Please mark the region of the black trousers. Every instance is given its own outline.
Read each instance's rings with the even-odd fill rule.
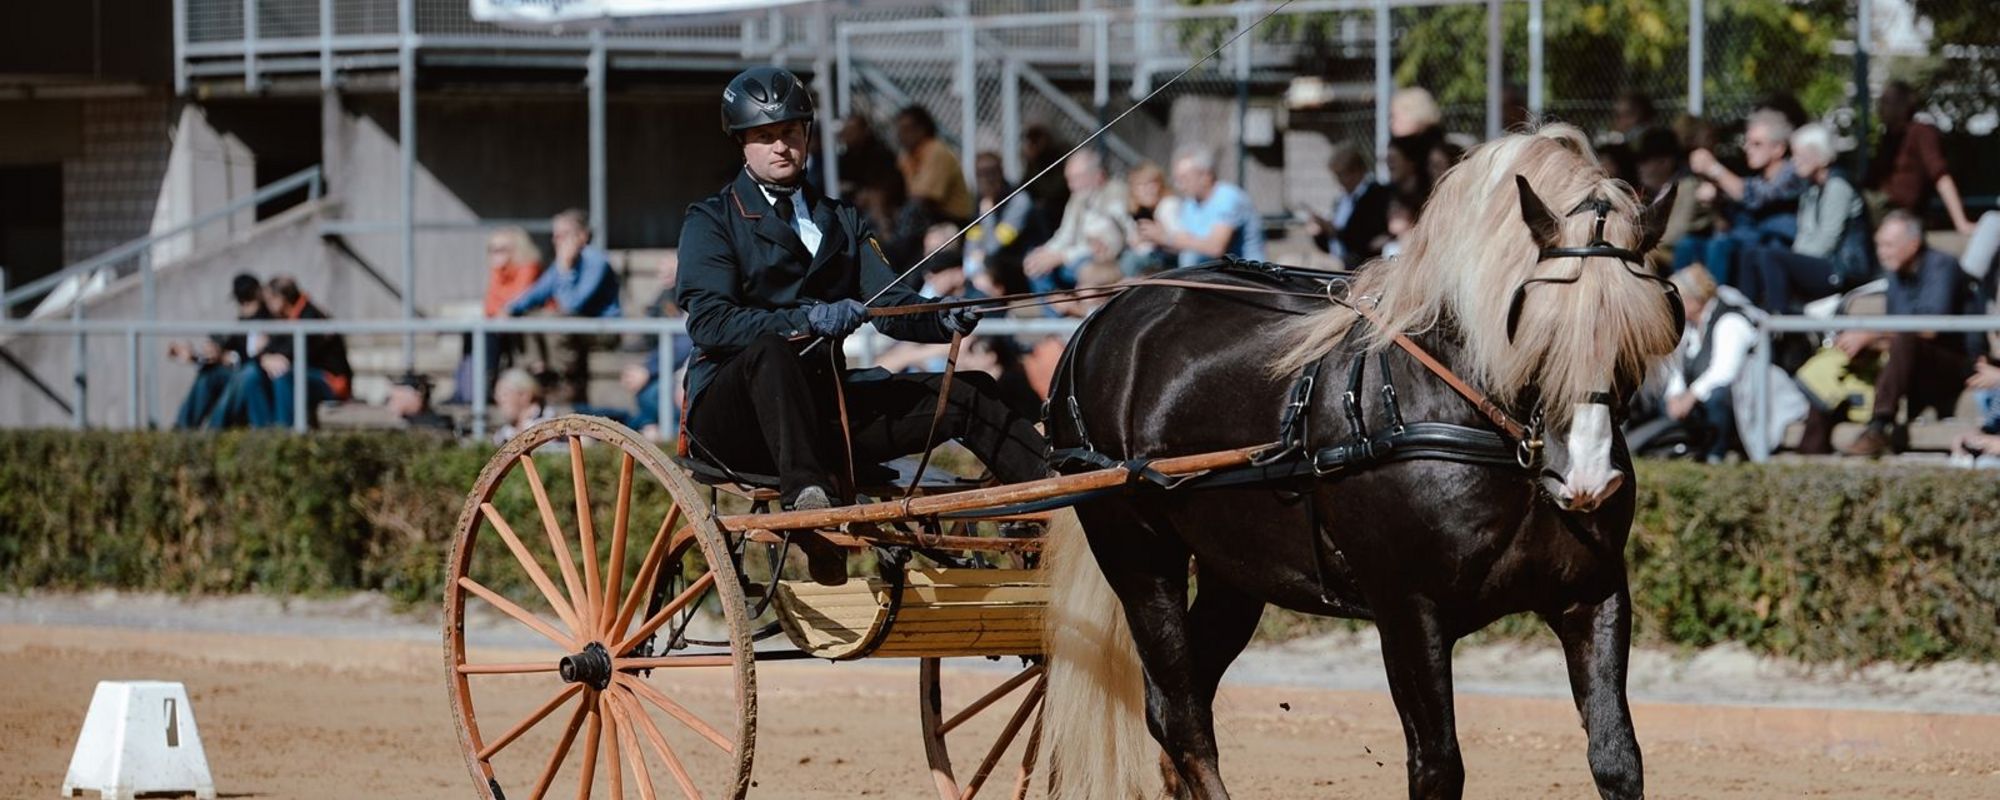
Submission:
[[[1799,254],[1779,245],[1763,245],[1743,251],[1739,256],[1739,287],[1757,306],[1775,314],[1784,314],[1803,304],[1847,289],[1835,263],[1828,259]]]
[[[1876,379],[1871,423],[1886,427],[1895,425],[1900,407],[1907,403],[1906,422],[1915,418],[1926,408],[1935,408],[1941,418],[1953,412],[1967,376],[1972,372],[1971,361],[1961,350],[1945,344],[1937,338],[1925,338],[1919,333],[1905,332],[1892,335],[1886,354],[1887,359]],[[1799,449],[1800,454],[1826,454],[1832,452],[1831,437],[1835,425],[1847,418],[1849,404],[1844,401],[1832,409],[1809,411]]]
[[[803,358],[797,354],[802,345],[773,336],[762,338],[724,364],[688,411],[687,428],[692,453],[698,458],[736,471],[779,476],[781,493],[787,502],[808,485],[840,488],[848,476],[832,362],[824,345]],[[1046,442],[1030,420],[1014,412],[1001,400],[995,380],[982,372],[957,372],[942,418],[937,421],[937,441],[957,440],[983,462],[1000,481],[1013,483],[1047,477]],[[926,373],[846,380],[844,388],[855,465],[874,464],[921,451],[930,432],[943,375]]]

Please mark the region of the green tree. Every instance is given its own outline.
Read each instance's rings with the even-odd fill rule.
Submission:
[[[1676,107],[1687,94],[1688,3],[1651,0],[1601,0],[1597,2],[1556,2],[1544,4],[1546,107],[1561,117],[1595,123],[1620,93],[1634,89],[1647,92],[1664,108]],[[1706,3],[1704,89],[1711,118],[1743,114],[1759,97],[1776,92],[1793,92],[1811,113],[1821,113],[1846,101],[1847,60],[1831,57],[1831,41],[1847,32],[1848,19],[1829,3],[1795,3],[1782,0],[1738,0]],[[1482,4],[1397,12],[1396,77],[1399,84],[1425,86],[1447,105],[1483,103],[1486,91],[1485,44],[1486,9]],[[1527,54],[1527,9],[1524,3],[1507,3],[1502,12],[1506,77],[1512,83],[1525,81]]]

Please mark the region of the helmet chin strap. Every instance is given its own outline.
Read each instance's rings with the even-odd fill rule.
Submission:
[[[804,185],[803,170],[799,174],[797,180],[789,184],[785,184],[768,181],[760,176],[746,164],[745,169],[746,174],[765,191],[774,197],[787,198],[796,193]]]

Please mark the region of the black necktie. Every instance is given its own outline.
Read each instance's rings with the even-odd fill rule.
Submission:
[[[798,186],[790,186],[771,184],[766,184],[765,188],[771,199],[774,211],[787,227],[795,227],[796,212],[792,199],[798,190]]]

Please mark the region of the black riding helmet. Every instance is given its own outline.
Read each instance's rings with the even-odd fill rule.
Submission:
[[[814,118],[814,106],[810,90],[794,75],[785,69],[769,66],[749,68],[733,78],[723,92],[721,118],[723,130],[733,137],[755,127],[796,120],[811,124]]]

